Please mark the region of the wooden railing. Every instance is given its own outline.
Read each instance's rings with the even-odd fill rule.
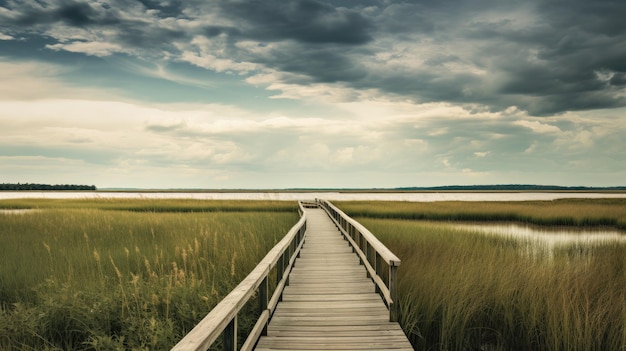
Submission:
[[[281,299],[284,288],[288,283],[288,276],[304,242],[306,227],[306,215],[303,208],[312,204],[299,202],[300,220],[286,235],[263,259],[245,279],[235,288],[217,305],[177,344],[171,349],[172,351],[207,350],[218,337],[223,334],[224,350],[246,350],[252,350],[260,337],[267,333],[267,325],[278,303]],[[260,316],[244,343],[239,349],[237,341],[237,317],[239,312],[248,301],[258,290]],[[277,273],[276,284],[273,295],[269,297],[269,281],[268,277],[274,269]]]
[[[398,318],[396,300],[397,296],[396,283],[396,272],[401,260],[396,256],[385,246],[368,230],[363,226],[326,200],[317,200],[320,206],[326,211],[352,247],[354,252],[359,256],[360,261],[366,268],[368,277],[372,279],[376,286],[376,290],[383,298],[389,310],[389,321],[396,322]]]

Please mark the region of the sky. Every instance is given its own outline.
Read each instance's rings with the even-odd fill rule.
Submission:
[[[375,0],[123,0],[0,0],[0,183],[86,184],[104,188],[205,188],[214,189],[365,188],[490,184],[532,184],[577,186],[626,186],[626,3],[622,0],[417,0],[413,1]]]

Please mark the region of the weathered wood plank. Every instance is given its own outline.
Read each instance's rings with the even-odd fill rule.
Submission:
[[[376,334],[381,331],[399,331],[403,333],[401,329],[397,328],[397,325],[390,323],[386,323],[382,324],[349,325],[333,326],[326,325],[316,326],[310,326],[303,330],[301,326],[291,325],[270,325],[268,328],[268,333],[289,331],[305,333],[308,332],[321,332],[325,333],[330,332],[339,332],[343,331],[358,332],[365,332]]]
[[[326,336],[335,337],[343,336],[348,337],[367,337],[371,336],[373,332],[372,330],[344,329],[327,329],[323,331],[312,331],[308,328],[303,330],[276,330],[268,331],[268,336],[291,336],[295,337],[304,336],[315,336],[322,337]],[[398,336],[405,337],[403,330],[394,329],[390,330],[375,330],[376,335]]]
[[[381,299],[377,296],[372,294],[319,294],[315,295],[307,294],[292,294],[290,295],[286,295],[282,298],[284,302],[295,301],[357,301],[378,301]]]

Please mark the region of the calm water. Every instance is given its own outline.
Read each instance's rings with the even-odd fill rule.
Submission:
[[[603,244],[614,243],[626,244],[626,234],[620,232],[615,230],[582,230],[570,228],[565,229],[561,228],[553,228],[533,226],[528,226],[516,224],[452,224],[454,228],[465,230],[469,232],[475,232],[512,238],[526,244],[521,246],[524,251],[531,253],[545,253],[550,254],[556,248],[573,245],[581,247]]]
[[[37,198],[131,198],[162,199],[197,199],[220,200],[282,200],[286,201],[303,200],[309,200],[317,198],[335,201],[355,201],[362,200],[385,201],[404,201],[423,202],[446,201],[519,201],[542,200],[552,200],[564,198],[626,198],[626,193],[549,193],[545,192],[537,193],[528,192],[512,193],[483,193],[471,192],[455,193],[449,192],[439,193],[435,192],[419,193],[364,193],[318,192],[235,192],[231,193],[223,192],[101,192],[34,192],[0,192],[0,199]]]
[[[38,210],[30,209],[0,209],[0,215],[17,215],[31,213]]]

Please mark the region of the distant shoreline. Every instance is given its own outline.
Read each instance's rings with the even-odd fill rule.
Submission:
[[[0,186],[0,192],[54,192],[58,191],[67,192],[125,193],[257,193],[323,193],[327,192],[336,193],[526,193],[530,192],[541,193],[626,193],[626,186],[599,187],[579,186],[537,185],[519,184],[473,185],[459,185],[424,187],[371,188],[307,188],[257,189],[220,189],[186,188],[153,189],[147,188],[99,188],[95,186],[77,185],[56,185],[21,183],[11,184],[3,182]]]
[[[530,189],[485,190],[481,189],[469,190],[441,190],[423,189],[415,190],[393,189],[115,189],[80,190],[0,190],[0,193],[16,192],[27,193],[46,193],[50,192],[77,193],[100,193],[104,194],[113,193],[185,193],[209,194],[212,193],[219,194],[234,193],[248,194],[277,193],[337,193],[356,194],[360,193],[367,194],[386,194],[437,193],[578,193],[582,194],[587,193],[594,193],[619,194],[626,193],[626,189],[596,189],[574,190],[534,190]]]
[[[138,199],[155,200],[180,199],[203,200],[265,200],[292,201],[322,199],[333,201],[397,201],[420,202],[451,201],[549,201],[568,198],[607,199],[626,199],[626,191],[396,191],[366,190],[354,191],[339,190],[329,191],[294,191],[282,190],[278,191],[244,190],[233,191],[221,190],[214,191],[164,190],[138,190],[80,191],[26,191],[0,192],[0,200],[27,198],[72,199]]]

